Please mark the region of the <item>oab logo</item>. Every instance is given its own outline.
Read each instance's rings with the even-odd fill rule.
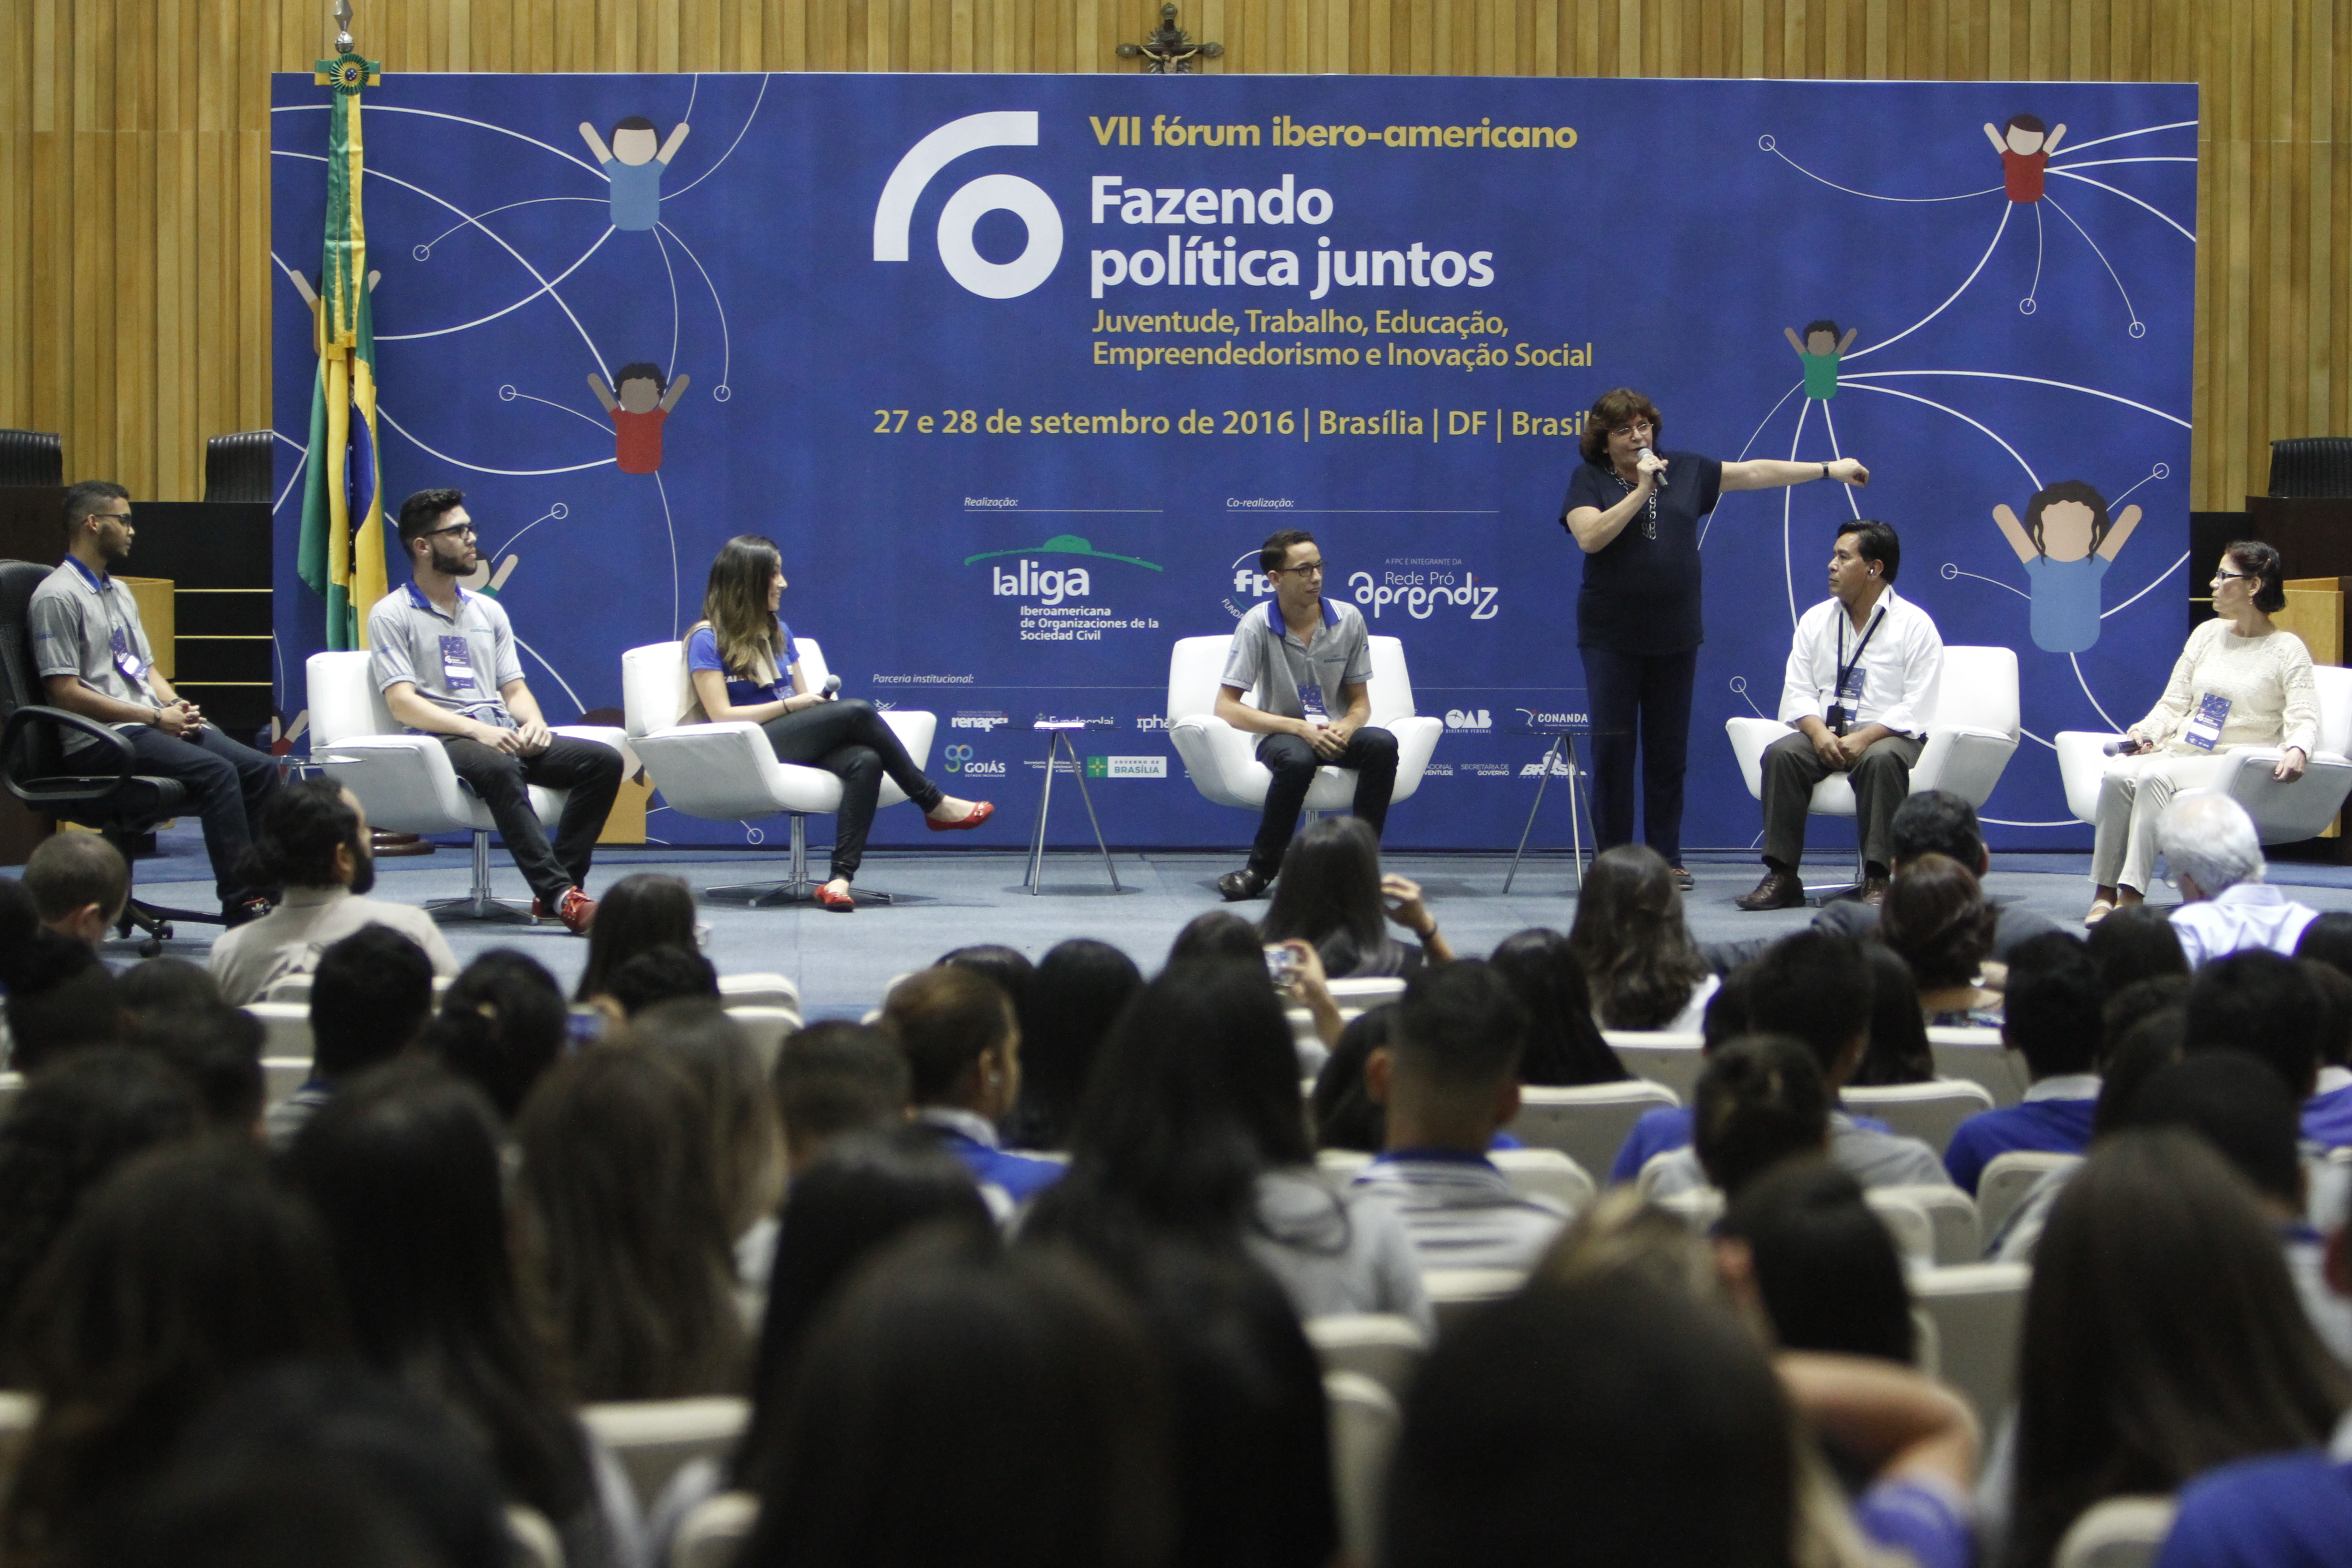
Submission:
[[[1445,727],[1449,731],[1490,731],[1493,727],[1490,711],[1485,709],[1472,710],[1449,709],[1444,715]]]
[[[946,748],[943,754],[945,771],[971,777],[1003,776],[1006,771],[1003,763],[976,760],[973,747],[968,744],[954,744]]]
[[[968,290],[989,299],[1013,299],[1034,290],[1050,276],[1062,251],[1064,233],[1058,210],[1045,191],[1026,178],[993,173],[969,181],[950,196],[940,211],[936,232],[940,258],[950,277]],[[929,132],[904,155],[887,182],[876,208],[873,237],[874,260],[902,262],[909,259],[909,232],[916,205],[931,179],[952,161],[979,148],[1038,145],[1038,114],[1034,111],[990,111],[961,117]],[[980,217],[1001,209],[1020,217],[1028,234],[1024,250],[1011,261],[995,264],[980,254],[972,239]]]

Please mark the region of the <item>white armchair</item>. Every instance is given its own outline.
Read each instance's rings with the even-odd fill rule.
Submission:
[[[2252,748],[2223,753],[2219,773],[2202,787],[2237,800],[2253,818],[2261,843],[2288,843],[2316,837],[2338,815],[2352,787],[2352,668],[2316,665],[2314,673],[2319,712],[2319,734],[2305,773],[2291,783],[2280,783],[2271,773],[2284,753],[2276,748]],[[2104,731],[2060,731],[2054,738],[2069,809],[2079,821],[2095,822],[2103,776],[2109,760],[2103,749],[2120,736]]]
[[[529,908],[497,900],[491,893],[488,845],[495,825],[488,807],[457,774],[444,745],[433,736],[402,731],[370,673],[370,655],[364,651],[331,651],[311,655],[306,665],[312,757],[361,801],[372,827],[415,834],[470,833],[472,841],[472,887],[466,898],[431,901],[425,908],[438,919],[531,922]],[[551,833],[560,819],[570,792],[531,785],[529,792],[533,812]],[[634,772],[622,731],[603,726],[555,726],[555,733],[614,746]]]
[[[1214,713],[1230,636],[1180,638],[1171,651],[1167,716],[1171,738],[1198,791],[1212,802],[1253,812],[1262,812],[1273,774],[1255,755],[1260,737],[1236,729]],[[1389,730],[1398,742],[1399,761],[1391,804],[1405,800],[1417,791],[1444,725],[1442,719],[1415,715],[1412,687],[1400,639],[1377,636],[1369,638],[1373,670],[1369,691],[1372,724]],[[1346,811],[1353,805],[1356,772],[1325,764],[1319,768],[1305,802],[1307,812]]]
[[[713,888],[712,892],[748,891],[754,905],[805,900],[818,883],[808,875],[805,816],[839,811],[843,781],[823,768],[779,763],[761,726],[742,721],[677,723],[686,707],[687,678],[683,643],[668,642],[629,649],[624,655],[625,712],[628,736],[667,805],[685,815],[719,821],[742,821],[790,814],[790,879],[761,888]],[[881,714],[919,767],[924,765],[936,732],[935,714],[893,709]],[[795,638],[801,669],[813,689],[822,686],[829,673],[817,641],[801,635]],[[886,774],[878,801],[885,807],[908,798]],[[861,901],[887,902],[890,895],[861,888],[855,894]]]

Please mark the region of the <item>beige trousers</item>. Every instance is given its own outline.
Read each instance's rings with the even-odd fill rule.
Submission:
[[[2095,886],[2126,886],[2145,894],[2148,889],[2158,852],[2157,829],[2173,799],[2180,793],[2206,786],[2220,772],[2223,757],[2160,752],[2144,756],[2120,756],[2107,760],[2096,809],[2091,879]]]

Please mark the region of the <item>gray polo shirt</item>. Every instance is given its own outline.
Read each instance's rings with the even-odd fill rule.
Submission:
[[[41,677],[73,674],[94,690],[120,701],[152,708],[156,700],[146,680],[153,658],[131,590],[69,556],[36,588],[28,607],[36,665]],[[95,743],[87,736],[69,731],[65,742],[68,752]],[[137,728],[135,722],[115,725],[116,729]]]
[[[1256,706],[1263,711],[1295,719],[1308,718],[1307,696],[1317,698],[1316,710],[1328,721],[1335,721],[1347,711],[1340,694],[1347,686],[1370,683],[1371,672],[1368,631],[1359,610],[1327,597],[1322,600],[1322,622],[1305,643],[1286,628],[1276,598],[1245,614],[1233,635],[1221,685],[1255,691]],[[1269,657],[1277,648],[1281,658]]]
[[[457,614],[445,616],[412,582],[382,598],[370,612],[371,672],[381,691],[406,680],[428,701],[450,712],[509,730],[520,727],[499,693],[503,686],[524,678],[510,623],[503,607],[493,598],[458,587]]]

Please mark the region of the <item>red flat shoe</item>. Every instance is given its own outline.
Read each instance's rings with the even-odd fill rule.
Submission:
[[[835,912],[855,912],[856,906],[853,894],[835,894],[831,891],[829,885],[820,884],[813,896],[815,903],[825,910]]]
[[[962,818],[950,822],[944,822],[926,816],[925,820],[931,830],[936,832],[973,829],[982,826],[993,816],[993,803],[984,801],[974,804],[972,810]]]

